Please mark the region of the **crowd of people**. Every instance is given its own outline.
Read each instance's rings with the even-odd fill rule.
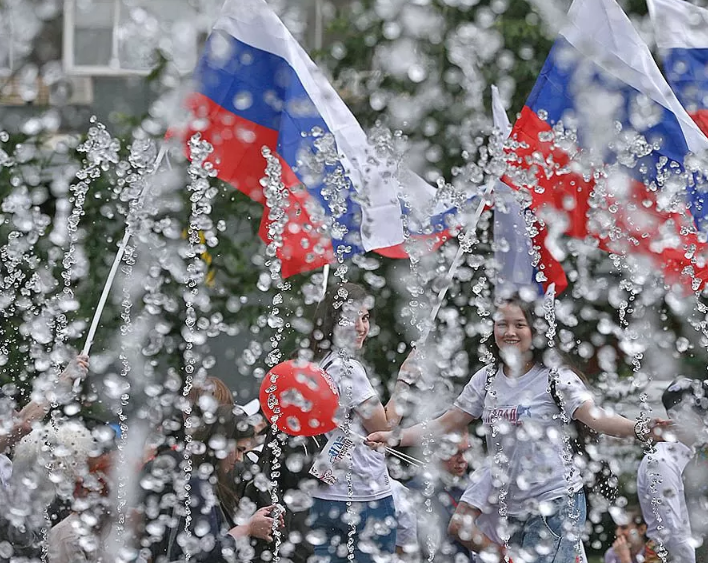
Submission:
[[[148,434],[137,457],[125,453],[124,424],[61,416],[50,405],[73,391],[73,382],[86,376],[90,359],[79,355],[58,378],[51,398],[32,401],[18,412],[11,397],[0,398],[0,503],[0,561],[96,562],[253,561],[332,562],[435,561],[496,561],[569,563],[585,561],[587,467],[582,437],[589,432],[636,440],[646,452],[636,471],[637,505],[609,508],[617,528],[605,555],[605,563],[707,562],[704,540],[708,531],[708,478],[707,443],[708,385],[700,379],[677,378],[662,395],[668,419],[632,420],[598,406],[585,378],[539,329],[536,304],[512,295],[497,301],[488,363],[474,374],[452,406],[431,422],[409,425],[430,367],[422,352],[412,352],[401,366],[385,406],[360,356],[369,335],[374,300],[362,287],[348,282],[330,291],[316,309],[312,332],[296,355],[303,361],[316,363],[331,377],[339,392],[338,428],[320,437],[289,436],[237,406],[227,385],[212,376],[195,382],[176,411]],[[416,468],[407,482],[392,479],[387,454],[394,448],[423,446],[428,463]],[[477,449],[472,461],[470,427],[478,419],[484,429],[486,456]],[[332,464],[327,480],[310,469],[323,461]]]

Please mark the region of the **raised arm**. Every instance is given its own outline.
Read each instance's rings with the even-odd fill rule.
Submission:
[[[462,545],[471,551],[478,553],[486,550],[495,555],[500,555],[503,550],[502,546],[495,543],[480,530],[476,524],[476,520],[482,514],[479,509],[464,502],[460,502],[448,525],[448,533],[453,537]]]
[[[405,405],[406,397],[410,392],[410,388],[420,377],[420,369],[414,359],[415,349],[409,355],[403,363],[400,368],[393,392],[387,404],[383,407],[378,398],[373,397],[356,408],[356,412],[362,419],[365,429],[369,432],[385,431],[397,427],[405,413]]]

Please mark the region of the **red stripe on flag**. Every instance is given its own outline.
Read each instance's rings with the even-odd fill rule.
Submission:
[[[547,248],[546,242],[547,232],[545,228],[539,228],[536,234],[532,237],[533,245],[539,256],[539,262],[536,266],[536,269],[544,274],[547,279],[541,283],[545,292],[551,284],[555,284],[555,294],[560,295],[568,286],[568,281],[564,270],[560,262],[555,259]]]
[[[695,122],[704,134],[708,135],[708,109],[702,109],[694,112],[690,113],[690,116]]]
[[[450,231],[446,230],[442,232],[426,235],[411,235],[411,239],[417,244],[424,244],[426,253],[433,252],[442,246],[445,242],[451,238]],[[374,250],[377,254],[388,258],[399,259],[406,259],[410,257],[406,249],[406,243],[401,244]]]
[[[266,202],[260,181],[265,175],[266,162],[261,152],[262,146],[267,146],[276,154],[278,132],[246,120],[231,113],[202,94],[193,93],[187,101],[187,105],[193,116],[189,128],[183,132],[170,131],[169,136],[180,136],[186,140],[198,131],[215,149],[208,159],[214,166],[220,179],[228,183],[249,197],[265,206]],[[277,254],[282,263],[282,276],[286,278],[292,275],[316,269],[334,261],[334,254],[331,241],[321,223],[313,220],[308,210],[310,196],[288,164],[278,156],[282,167],[282,180],[289,192],[287,213],[288,219],[283,235],[283,244]],[[264,208],[258,235],[266,244],[270,242],[267,235],[271,221],[268,208]]]
[[[331,240],[326,234],[322,224],[314,222],[308,211],[307,203],[310,198],[309,194],[286,163],[279,157],[283,172],[282,177],[285,186],[289,191],[287,214],[287,223],[282,234],[283,246],[277,250],[282,264],[282,276],[286,278],[292,275],[309,271],[322,267],[335,261],[334,253]],[[267,207],[263,212],[259,235],[264,242],[269,243],[268,228],[271,222],[270,214]]]
[[[215,166],[219,178],[228,183],[255,201],[265,203],[260,180],[264,175],[265,161],[261,153],[262,146],[266,146],[275,152],[277,144],[278,132],[236,116],[200,93],[193,93],[186,102],[192,116],[190,126],[184,133],[184,140],[189,139],[195,132],[200,132],[203,138],[212,144],[214,150],[208,161]]]
[[[637,253],[651,257],[663,269],[667,283],[681,283],[691,288],[692,277],[683,273],[686,268],[693,267],[695,278],[701,281],[701,287],[708,279],[708,268],[704,262],[708,252],[708,245],[698,239],[689,210],[682,214],[657,208],[656,193],[648,190],[642,182],[630,178],[628,193],[622,201],[610,196],[595,199],[591,211],[590,198],[595,188],[595,181],[586,181],[578,174],[569,170],[570,158],[564,151],[552,145],[552,141],[539,140],[539,133],[549,134],[552,127],[525,106],[510,136],[525,145],[509,151],[508,161],[514,172],[503,180],[511,187],[527,190],[532,200],[531,208],[538,214],[547,209],[555,209],[565,214],[568,220],[567,234],[574,238],[593,237],[603,250],[621,255]],[[519,172],[529,173],[529,177],[521,182]],[[546,245],[538,240],[542,251]]]

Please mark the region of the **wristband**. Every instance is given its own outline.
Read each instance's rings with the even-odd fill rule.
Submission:
[[[397,378],[397,382],[403,383],[409,386],[414,386],[418,378],[416,377],[411,377],[411,375],[405,372],[400,372]]]
[[[399,371],[397,379],[398,382],[401,382],[410,386],[414,386],[420,379],[420,371],[416,370],[408,370],[404,369]]]
[[[639,418],[635,423],[634,428],[634,432],[636,439],[646,444],[649,440],[649,436],[651,432],[649,428],[646,420]]]

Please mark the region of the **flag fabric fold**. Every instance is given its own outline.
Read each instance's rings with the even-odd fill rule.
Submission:
[[[615,0],[574,0],[568,15],[568,21],[554,44],[537,81],[513,129],[506,184],[527,191],[532,203],[530,208],[546,222],[561,226],[566,235],[588,241],[613,254],[640,257],[662,268],[667,283],[681,283],[694,290],[708,279],[703,228],[708,210],[704,204],[703,188],[684,166],[688,156],[707,152],[708,141],[681,105],[662,76],[649,51]]]
[[[195,91],[187,101],[192,117],[186,135],[199,131],[214,147],[213,161],[220,177],[256,201],[265,203],[261,181],[266,164],[260,150],[265,146],[278,156],[283,169],[282,180],[288,192],[288,222],[283,235],[283,246],[278,251],[284,277],[317,268],[334,260],[337,252],[344,257],[401,243],[404,239],[395,168],[377,155],[359,124],[331,85],[264,0],[226,0],[195,72]],[[265,211],[260,233],[265,240],[270,219]]]
[[[551,254],[545,243],[545,230],[532,228],[527,223],[526,214],[532,212],[521,207],[512,189],[500,180],[494,187],[494,212],[493,235],[495,246],[495,261],[499,268],[498,278],[495,285],[497,295],[506,291],[517,292],[526,287],[534,287],[541,296],[554,283],[556,295],[565,290],[568,284],[563,268]],[[512,129],[497,87],[492,84],[492,111],[494,128],[499,131],[504,139],[508,138]],[[536,253],[537,259],[533,260]]]
[[[647,0],[650,15],[655,31],[655,35],[666,78],[679,100],[704,133],[708,134],[708,10],[691,4],[683,0]]]

